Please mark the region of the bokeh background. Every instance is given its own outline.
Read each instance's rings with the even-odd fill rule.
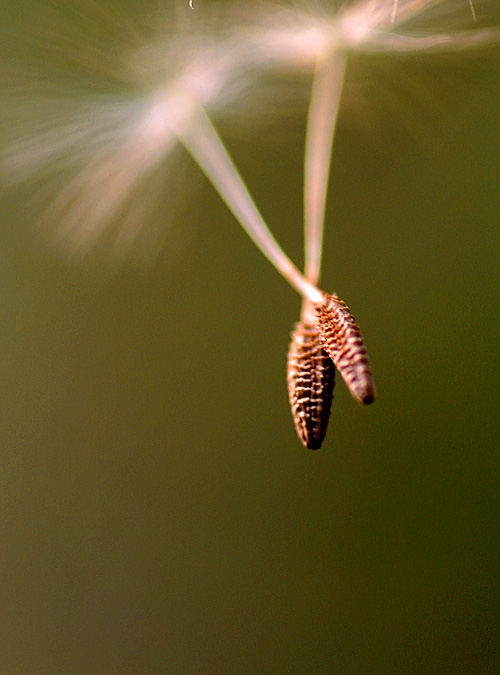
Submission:
[[[354,403],[338,380],[329,434],[320,452],[305,451],[296,436],[287,401],[285,364],[289,333],[298,317],[299,300],[254,247],[206,181],[190,166],[197,190],[175,227],[184,233],[173,254],[167,247],[149,268],[130,264],[111,277],[58,257],[34,237],[23,190],[9,190],[1,201],[0,262],[0,673],[7,675],[119,673],[494,673],[498,667],[499,627],[499,373],[500,65],[491,54],[481,57],[358,57],[351,61],[335,149],[325,246],[324,287],[346,299],[362,327],[376,373],[378,401],[366,410]],[[286,250],[301,263],[301,196],[305,101],[276,121],[220,126],[256,200]]]

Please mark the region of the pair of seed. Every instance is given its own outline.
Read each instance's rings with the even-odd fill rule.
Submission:
[[[290,403],[297,432],[304,446],[310,449],[319,449],[325,437],[329,420],[335,380],[335,369],[339,372],[353,397],[365,406],[374,401],[375,393],[374,381],[368,356],[361,333],[348,307],[335,295],[324,294],[323,304],[315,306],[316,318],[315,323],[302,321],[296,324],[288,352],[288,386]]]

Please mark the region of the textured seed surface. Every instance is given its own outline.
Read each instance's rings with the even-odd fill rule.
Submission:
[[[319,449],[326,435],[334,389],[335,368],[331,359],[323,348],[318,327],[298,322],[293,333],[288,353],[288,386],[290,403],[297,432],[304,446],[310,449]]]
[[[321,341],[324,347],[347,386],[352,396],[365,405],[372,403],[375,397],[375,385],[369,360],[365,345],[359,329],[348,307],[335,295],[325,295],[324,303],[316,307]]]

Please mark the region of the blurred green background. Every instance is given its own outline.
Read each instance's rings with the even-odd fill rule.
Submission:
[[[499,415],[498,294],[500,189],[500,69],[494,58],[358,58],[351,61],[332,169],[323,287],[336,292],[350,305],[363,330],[376,375],[379,400],[366,410],[353,403],[339,379],[328,437],[320,452],[304,451],[295,433],[287,399],[285,369],[288,336],[298,316],[299,300],[253,246],[204,178],[178,226],[187,232],[175,256],[166,250],[152,268],[126,267],[112,279],[72,265],[32,243],[21,191],[7,193],[1,204],[0,289],[0,446],[0,672],[9,675],[72,673],[496,673],[499,643]],[[227,141],[257,201],[286,250],[300,263],[303,118],[299,112],[249,133],[228,126]]]

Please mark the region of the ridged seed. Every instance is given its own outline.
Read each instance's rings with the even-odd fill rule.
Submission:
[[[288,352],[288,371],[287,375],[289,396],[292,412],[297,432],[304,446],[310,449],[319,449],[325,437],[329,420],[335,381],[335,366],[322,345],[319,328],[302,322],[296,324]]]
[[[357,400],[365,405],[372,403],[375,397],[375,384],[368,356],[361,333],[350,310],[338,296],[325,294],[323,304],[316,306],[320,339],[322,344],[347,386],[352,396]]]

